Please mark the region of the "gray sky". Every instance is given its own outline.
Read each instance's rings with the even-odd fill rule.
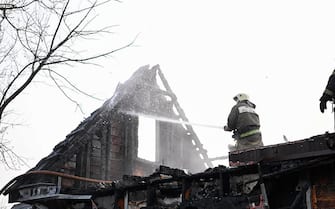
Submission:
[[[135,46],[126,49],[105,60],[101,60],[99,68],[92,66],[76,66],[70,75],[73,81],[85,90],[93,93],[100,98],[107,99],[113,95],[116,84],[127,79],[138,68],[147,64],[153,65],[159,64],[186,115],[191,122],[215,125],[225,125],[229,111],[234,104],[232,97],[239,92],[248,93],[255,104],[260,117],[264,143],[268,145],[283,142],[284,133],[290,141],[299,140],[334,130],[334,118],[329,104],[326,113],[320,114],[318,101],[326,84],[329,75],[335,67],[335,14],[333,10],[335,5],[334,1],[287,0],[275,1],[243,0],[239,1],[161,0],[126,0],[122,3],[113,3],[98,17],[101,24],[120,25],[114,28],[115,33],[103,36],[91,45],[82,45],[86,50],[93,50],[106,45],[115,48],[127,43],[138,35]],[[17,113],[17,120],[25,124],[12,130],[8,136],[13,138],[14,149],[27,159],[28,164],[32,167],[42,158],[49,154],[54,146],[61,141],[90,113],[101,106],[102,102],[81,97],[81,101],[85,115],[76,110],[74,105],[65,99],[58,90],[36,82],[15,103],[12,107]],[[209,128],[193,127],[207,150],[210,158],[227,154],[227,144],[232,142],[231,133]],[[17,171],[9,171],[1,167],[0,185],[2,186],[15,176],[25,172],[28,168]]]

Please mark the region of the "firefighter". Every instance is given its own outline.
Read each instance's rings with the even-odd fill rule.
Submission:
[[[324,110],[327,109],[327,103],[328,101],[332,101],[335,97],[335,69],[330,76],[328,80],[327,86],[326,87],[320,99],[320,110],[323,114],[324,112]]]
[[[233,131],[233,137],[237,143],[233,146],[229,146],[230,151],[232,151],[263,146],[262,137],[260,129],[260,124],[259,117],[255,110],[256,105],[249,101],[249,96],[243,93],[238,93],[233,99],[236,101],[236,105],[233,106],[230,113],[228,117],[227,125],[223,126],[225,131]]]

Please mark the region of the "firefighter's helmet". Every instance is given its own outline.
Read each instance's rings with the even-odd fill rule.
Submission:
[[[233,99],[237,102],[244,101],[245,100],[249,100],[249,96],[247,94],[243,93],[240,93],[233,97]]]

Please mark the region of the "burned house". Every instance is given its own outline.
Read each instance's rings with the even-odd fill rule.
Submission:
[[[122,175],[131,175],[142,176],[151,174],[161,165],[182,169],[192,172],[198,172],[212,165],[208,159],[207,152],[203,147],[191,126],[152,119],[154,125],[152,130],[145,130],[154,132],[156,149],[146,151],[155,153],[155,160],[151,161],[139,158],[138,153],[139,139],[138,132],[142,117],[168,118],[176,120],[188,121],[184,113],[158,65],[151,68],[147,65],[140,68],[125,82],[118,85],[112,98],[108,100],[75,128],[71,133],[67,135],[65,140],[55,146],[51,154],[44,158],[22,178],[16,179],[14,184],[5,190],[9,195],[9,202],[32,200],[46,194],[60,197],[65,194],[70,198],[78,198],[69,195],[90,187],[91,179],[97,179],[104,183],[104,180],[115,181],[122,179]],[[85,181],[77,181],[73,178],[59,178],[63,176],[74,176],[87,179]]]
[[[219,166],[213,168],[205,150],[191,127],[185,124],[169,123],[155,119],[156,159],[152,161],[141,159],[137,156],[139,139],[138,132],[141,116],[152,116],[152,118],[172,118],[177,120],[188,121],[158,66],[151,68],[147,66],[141,68],[127,81],[116,89],[115,95],[83,122],[59,144],[54,149],[50,155],[40,161],[33,169],[9,182],[0,192],[2,194],[9,194],[9,202],[20,202],[12,209],[56,209],[60,208],[83,209],[217,209],[221,208],[238,209],[330,209],[335,207],[335,133],[326,133],[299,140],[256,148],[229,152],[229,167]],[[160,78],[160,84],[156,78]]]

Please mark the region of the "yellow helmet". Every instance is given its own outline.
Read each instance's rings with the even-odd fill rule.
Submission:
[[[249,96],[247,94],[243,93],[240,93],[233,97],[233,99],[237,102],[244,101],[245,100],[249,100]]]

